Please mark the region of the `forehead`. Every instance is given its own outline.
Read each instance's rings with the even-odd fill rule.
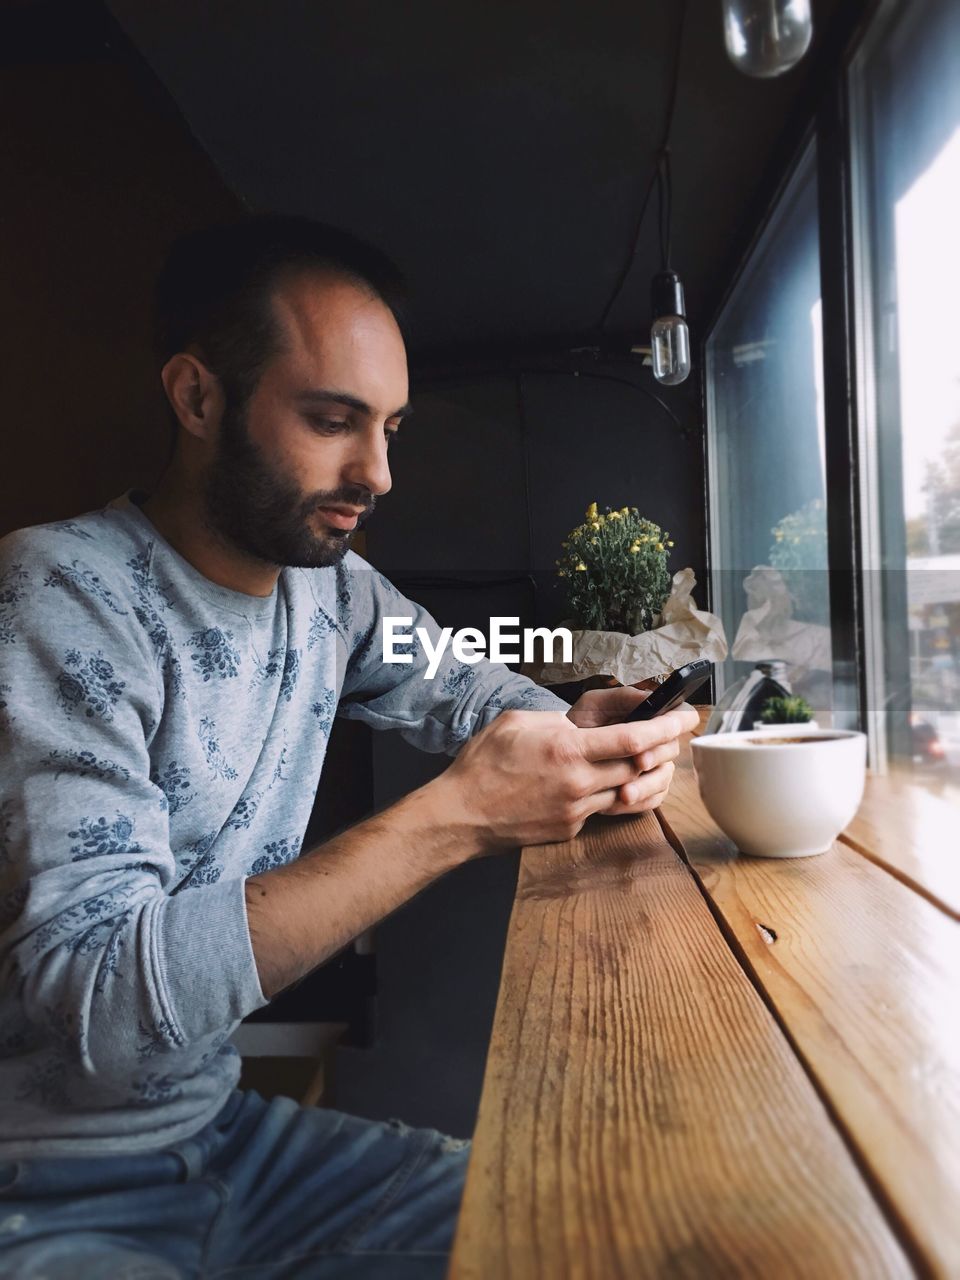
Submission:
[[[281,283],[271,294],[271,306],[282,336],[282,351],[271,363],[271,371],[286,381],[302,383],[303,387],[333,386],[357,396],[375,408],[387,412],[406,402],[407,395],[407,368],[405,347],[397,322],[387,305],[362,286],[338,277],[314,272],[300,274]]]

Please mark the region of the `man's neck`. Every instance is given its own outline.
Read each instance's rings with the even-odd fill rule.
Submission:
[[[164,475],[151,494],[140,504],[140,508],[160,534],[178,553],[203,575],[217,585],[256,597],[267,598],[273,593],[280,571],[255,561],[228,545],[207,520],[201,496],[194,486],[176,476],[171,468]]]

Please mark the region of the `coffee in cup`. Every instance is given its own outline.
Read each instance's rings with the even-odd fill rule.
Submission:
[[[816,736],[809,734],[791,737],[770,735],[756,736],[750,740],[756,745],[763,746],[769,746],[803,744],[812,741],[822,742],[834,739],[839,739],[841,735],[822,733]]]

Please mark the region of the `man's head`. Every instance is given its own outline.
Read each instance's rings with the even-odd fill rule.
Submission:
[[[398,272],[382,254],[343,232],[304,219],[269,215],[188,235],[172,248],[157,285],[155,320],[164,389],[175,415],[177,466],[203,497],[205,520],[218,535],[239,550],[269,564],[315,566],[336,563],[349,545],[351,518],[321,509],[340,506],[367,518],[378,495],[390,489],[387,444],[408,410],[406,355],[397,316],[403,289]]]

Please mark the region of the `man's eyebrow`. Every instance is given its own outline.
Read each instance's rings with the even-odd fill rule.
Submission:
[[[317,402],[328,403],[335,403],[370,416],[374,412],[369,405],[361,399],[348,393],[330,389],[311,389],[299,393],[297,398],[301,403],[308,404]],[[408,417],[413,411],[412,403],[408,402],[401,407],[385,416],[390,419]]]

